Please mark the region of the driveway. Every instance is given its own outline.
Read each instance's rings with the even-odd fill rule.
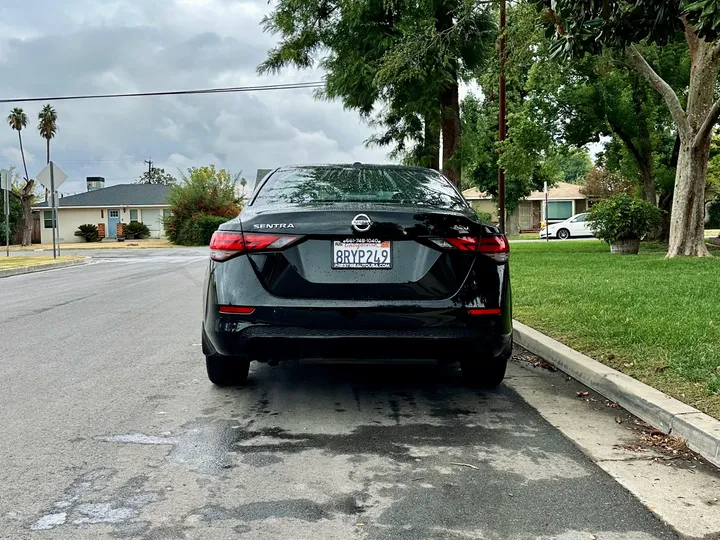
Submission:
[[[0,539],[100,539],[109,538],[184,539],[470,539],[652,539],[677,538],[652,512],[595,464],[507,385],[492,393],[465,388],[457,369],[401,365],[321,365],[290,363],[275,367],[254,365],[247,388],[217,389],[206,380],[199,342],[202,282],[207,263],[199,251],[162,250],[127,256],[114,251],[92,265],[4,279],[0,284],[0,426]]]

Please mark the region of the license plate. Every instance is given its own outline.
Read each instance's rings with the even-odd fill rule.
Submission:
[[[333,250],[332,269],[392,269],[392,250],[390,241],[385,241],[362,239],[350,239],[342,241],[333,241]]]

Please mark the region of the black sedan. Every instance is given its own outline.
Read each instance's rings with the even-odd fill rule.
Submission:
[[[209,379],[218,386],[237,385],[246,380],[251,360],[274,364],[292,358],[365,359],[433,359],[443,363],[460,362],[464,376],[471,382],[491,387],[501,384],[512,349],[511,293],[508,264],[509,248],[506,238],[495,227],[482,223],[449,179],[430,169],[399,166],[347,165],[297,166],[278,168],[263,179],[238,217],[222,225],[212,238],[209,269],[205,285],[202,342]]]

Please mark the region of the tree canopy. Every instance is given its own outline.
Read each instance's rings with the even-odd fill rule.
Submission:
[[[276,72],[287,66],[302,68],[321,67],[326,71],[326,87],[320,96],[330,99],[340,99],[345,107],[356,110],[382,131],[368,142],[384,145],[396,144],[396,154],[437,167],[436,153],[442,132],[443,171],[455,182],[459,182],[460,113],[458,84],[482,66],[489,52],[489,46],[495,38],[495,25],[490,5],[468,0],[422,0],[418,3],[399,0],[362,0],[351,2],[336,0],[280,0],[264,22],[265,30],[280,35],[280,43],[259,67],[260,72]]]
[[[164,168],[152,168],[148,171],[145,171],[136,182],[138,184],[152,184],[171,185],[176,183],[177,179],[170,174],[165,172]]]

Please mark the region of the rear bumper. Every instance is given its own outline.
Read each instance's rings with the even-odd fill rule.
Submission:
[[[403,301],[294,299],[274,297],[264,289],[243,257],[230,261],[233,265],[211,263],[208,271],[204,301],[203,350],[206,355],[239,356],[262,361],[307,358],[378,359],[433,359],[443,361],[455,361],[466,358],[510,357],[512,345],[512,324],[511,291],[507,265],[497,266],[496,275],[472,271],[464,285],[453,298],[425,301],[421,300]],[[254,308],[253,313],[245,315],[219,313],[219,305],[250,306]],[[470,315],[468,308],[499,308],[500,314]]]
[[[500,315],[475,320],[465,312],[454,313],[444,312],[407,313],[348,310],[324,310],[272,309],[277,319],[295,320],[296,324],[279,325],[262,319],[265,308],[248,317],[219,314],[204,325],[203,346],[206,355],[241,356],[260,361],[276,361],[303,358],[382,359],[433,359],[450,362],[470,357],[510,357],[513,333],[504,331]],[[442,323],[436,326],[420,325],[431,321]],[[415,327],[407,327],[411,320]],[[367,325],[373,319],[375,324]]]

